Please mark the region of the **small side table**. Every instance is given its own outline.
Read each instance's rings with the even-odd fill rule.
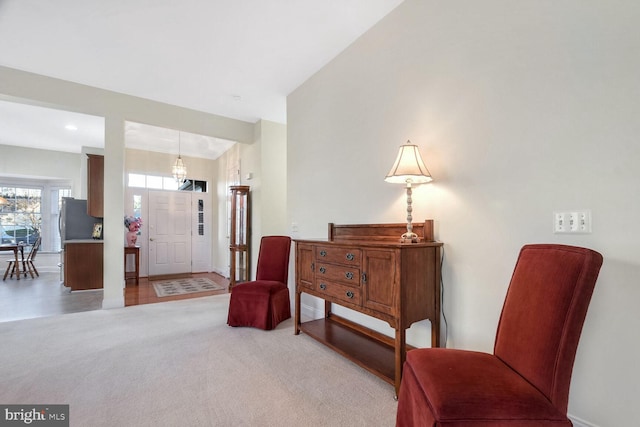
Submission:
[[[136,246],[137,247],[128,247],[127,245],[124,249],[124,263],[125,275],[124,273],[125,284],[128,279],[135,279],[135,284],[138,285],[139,283],[139,253],[140,247]],[[126,267],[127,255],[131,255],[130,254],[134,255],[135,259],[135,270],[131,272],[126,272]]]

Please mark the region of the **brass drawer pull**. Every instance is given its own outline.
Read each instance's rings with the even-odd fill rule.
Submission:
[[[327,253],[326,252],[325,250],[321,250],[320,252],[320,256],[325,257]]]
[[[326,268],[324,267],[320,267],[319,270],[320,273],[324,274],[326,272]]]
[[[348,291],[347,290],[346,295],[348,298],[352,298],[354,297],[354,293],[352,291]]]
[[[346,272],[345,275],[346,278],[350,280],[352,280],[354,276],[355,275],[351,272]]]
[[[353,261],[355,257],[353,253],[347,253],[346,255],[346,259],[350,261]]]
[[[322,283],[320,285],[320,289],[322,290],[326,290],[326,284]]]

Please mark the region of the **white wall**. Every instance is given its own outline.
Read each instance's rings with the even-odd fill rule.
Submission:
[[[0,141],[0,175],[9,177],[13,176],[24,177],[47,180],[51,179],[68,181],[71,185],[74,196],[80,198],[82,190],[81,167],[82,160],[84,156],[78,153],[64,153],[55,151],[19,147],[7,145],[1,145],[3,141]],[[51,161],[53,155],[57,161]]]
[[[410,139],[419,146],[435,182],[414,189],[414,221],[435,218],[437,240],[444,242],[444,310],[448,319],[448,347],[491,351],[501,306],[519,248],[526,243],[553,242],[585,246],[600,251],[605,259],[585,324],[573,374],[569,413],[587,423],[603,427],[629,425],[640,417],[638,385],[640,381],[638,332],[640,325],[637,304],[640,299],[640,239],[640,182],[636,167],[640,160],[640,120],[640,3],[625,1],[447,1],[408,0],[288,97],[288,222],[298,222],[301,237],[325,237],[327,223],[404,222],[404,188],[383,182],[401,144]],[[594,233],[586,235],[558,235],[552,233],[552,212],[570,209],[591,209]],[[411,338],[428,347],[428,333],[418,331]],[[312,306],[318,302],[307,298],[304,302]],[[428,322],[414,328],[428,330]]]
[[[217,250],[218,231],[217,222],[224,220],[217,215],[218,210],[216,193],[218,174],[218,160],[181,156],[187,168],[189,178],[206,181],[208,185],[208,193],[196,193],[198,198],[202,198],[209,209],[206,213],[206,224],[210,229],[211,237],[210,241],[211,245],[209,251],[212,255],[210,260],[214,259],[213,252]],[[125,184],[126,176],[130,173],[163,176],[168,176],[175,161],[176,155],[145,151],[133,149],[125,149]],[[132,215],[133,195],[137,194],[143,197],[143,208],[146,213],[143,216],[142,239],[138,239],[138,243],[141,247],[140,264],[140,274],[143,278],[148,275],[148,246],[147,242],[148,236],[148,190],[128,187],[125,192],[125,215]],[[213,261],[208,261],[210,267]]]
[[[262,120],[256,125],[260,127],[261,153],[262,189],[261,193],[262,203],[262,211],[261,226],[263,235],[287,235],[289,228],[287,222],[286,208],[287,202],[287,140],[286,135],[287,129],[286,125]]]
[[[286,125],[262,120],[255,124],[253,142],[249,144],[237,144],[220,157],[218,173],[218,215],[223,219],[227,214],[226,199],[228,195],[227,171],[231,164],[235,164],[239,158],[240,178],[238,185],[249,185],[251,201],[251,250],[250,263],[251,279],[255,277],[260,241],[263,235],[288,235],[286,210],[287,196],[287,160]],[[226,222],[220,220],[219,225],[217,254],[214,258],[215,271],[228,277],[229,271],[229,239]]]
[[[124,298],[122,290],[124,283],[122,272],[124,268],[122,238],[121,234],[124,194],[125,120],[148,124],[231,140],[245,142],[252,140],[253,124],[206,113],[121,94],[61,80],[0,66],[0,98],[12,101],[44,106],[100,116],[105,118],[105,182],[104,195],[105,199],[104,228],[104,289],[103,308],[124,307]]]

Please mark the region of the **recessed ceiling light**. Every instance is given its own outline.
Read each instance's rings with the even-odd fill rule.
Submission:
[[[77,126],[70,124],[69,124],[65,126],[65,129],[72,131],[74,131],[78,130]]]

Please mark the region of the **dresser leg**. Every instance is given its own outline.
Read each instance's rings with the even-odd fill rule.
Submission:
[[[300,331],[300,311],[301,303],[300,301],[301,297],[301,293],[297,291],[295,292],[294,323],[294,333],[295,335],[299,335]]]
[[[324,305],[325,318],[329,318],[331,315],[331,311],[332,305],[331,301],[329,301],[325,300]]]
[[[402,370],[403,366],[406,356],[406,333],[405,328],[401,327],[395,330],[395,397],[396,401],[400,389],[400,385],[402,376]]]

